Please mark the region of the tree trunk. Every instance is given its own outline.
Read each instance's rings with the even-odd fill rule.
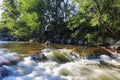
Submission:
[[[100,21],[104,26],[106,28],[110,35],[117,39],[120,39],[120,37],[115,31],[110,28],[110,26],[101,20]]]

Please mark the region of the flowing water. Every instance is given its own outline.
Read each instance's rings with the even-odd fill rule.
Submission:
[[[113,58],[107,55],[101,55],[97,58],[93,58],[89,59],[88,58],[84,56],[84,58],[82,57],[76,57],[75,55],[71,55],[71,51],[70,51],[66,49],[42,49],[45,47],[41,44],[36,43],[32,44],[20,42],[0,42],[0,80],[120,80],[120,58],[116,53],[112,53]],[[77,46],[67,45],[57,44],[53,46],[57,48],[77,48],[79,52],[85,53],[87,54],[86,52],[90,53],[93,48],[90,48]],[[36,53],[43,54],[46,56],[47,60],[33,60],[32,56],[30,56],[31,54]],[[29,52],[29,55],[22,57],[21,58],[21,54],[23,55],[28,54]],[[61,55],[63,57],[60,57]],[[58,56],[59,54],[60,56]],[[43,51],[40,51],[41,50]],[[89,51],[86,51],[87,50]],[[65,62],[62,62],[63,61]]]

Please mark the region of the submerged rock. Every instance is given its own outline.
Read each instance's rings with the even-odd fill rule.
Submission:
[[[61,63],[73,61],[77,59],[78,58],[77,55],[73,54],[73,52],[72,51],[68,49],[69,50],[65,49],[54,49],[46,48],[48,49],[44,49],[39,53],[34,54],[31,56],[33,60],[37,60],[42,61],[47,60],[56,61]]]

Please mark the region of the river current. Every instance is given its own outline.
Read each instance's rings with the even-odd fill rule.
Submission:
[[[59,61],[61,58],[58,57],[56,57],[60,59],[55,59],[56,56],[53,53],[51,49],[42,49],[42,51],[41,53],[45,55],[47,59],[48,60],[43,60],[37,61],[39,60],[34,60],[30,53],[29,55],[22,54],[21,56],[18,49],[18,53],[17,51],[13,51],[7,47],[15,43],[11,43],[8,45],[4,45],[4,47],[2,42],[0,45],[2,46],[0,49],[0,80],[120,80],[120,57],[116,53],[112,53],[113,58],[107,55],[101,55],[97,58],[89,59],[87,58],[77,57],[73,55],[69,54],[69,50],[65,49],[56,49],[60,51],[66,52],[66,54],[64,55],[62,54],[62,59],[66,58],[68,59],[68,57],[71,61],[66,62],[62,63]],[[14,48],[17,47],[22,48],[19,46],[14,46]],[[6,41],[4,44],[8,44]],[[28,52],[30,50],[29,48]],[[19,43],[22,44],[24,43]],[[30,47],[29,45],[28,48]],[[24,50],[23,52],[25,52]],[[54,60],[53,58],[54,56]]]

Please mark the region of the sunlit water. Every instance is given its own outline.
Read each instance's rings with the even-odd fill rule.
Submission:
[[[41,61],[37,61],[33,60],[31,56],[21,57],[21,55],[16,52],[13,52],[7,48],[1,48],[0,51],[0,80],[120,80],[120,60],[119,56],[114,53],[113,54],[116,58],[109,57],[108,55],[100,55],[98,59],[96,58],[97,59],[77,58],[73,58],[76,56],[72,56],[69,54],[69,50],[63,49],[59,49],[57,50],[65,52],[67,53],[63,56],[70,57],[71,60],[72,58],[72,61],[63,63],[61,63],[57,60],[51,58],[54,57],[54,55],[52,51],[48,49],[45,49],[41,51],[42,54],[46,54],[45,55],[48,59],[49,60]],[[11,61],[17,61],[17,63],[16,64],[8,65],[10,62]],[[9,63],[7,64],[3,64],[2,66],[2,63]],[[13,44],[12,42],[11,45]]]

